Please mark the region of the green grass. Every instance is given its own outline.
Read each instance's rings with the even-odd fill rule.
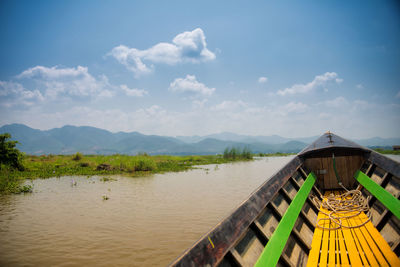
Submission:
[[[129,176],[142,176],[148,174],[183,171],[191,169],[196,165],[217,164],[246,160],[244,159],[230,159],[224,158],[220,155],[190,156],[156,156],[140,155],[136,156],[120,155],[83,155],[79,153],[72,155],[46,155],[40,156],[24,155],[23,160],[24,171],[20,171],[3,166],[0,170],[0,193],[13,193],[30,192],[33,188],[20,185],[27,179],[57,177],[69,175],[102,175],[123,174]]]
[[[261,153],[257,154],[257,156],[264,157],[276,157],[283,156],[296,155],[296,153],[285,153],[278,152],[274,153]]]
[[[375,151],[380,153],[383,154],[387,154],[400,155],[400,150],[389,150],[378,148],[374,149]]]

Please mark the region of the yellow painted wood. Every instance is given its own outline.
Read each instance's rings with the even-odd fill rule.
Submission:
[[[362,266],[362,261],[361,256],[359,252],[358,247],[351,231],[349,228],[342,228],[342,231],[344,238],[345,243],[347,248],[348,254],[350,260],[350,264],[353,266]],[[341,221],[343,225],[348,226],[348,222],[345,219]]]
[[[377,245],[382,252],[384,256],[391,266],[400,266],[400,260],[397,256],[391,249],[387,242],[373,225],[370,221],[365,226],[366,228]],[[360,216],[361,220],[365,220],[367,216],[365,214],[361,214]]]
[[[374,241],[369,232],[365,226],[359,228],[362,234],[370,248],[373,254],[377,260],[379,265],[382,266],[389,266],[388,262],[387,262],[382,253],[377,245]],[[361,220],[361,215],[354,218],[356,224],[360,224],[365,221]]]
[[[340,249],[338,255],[340,255],[340,260],[342,264],[342,266],[350,266],[349,263],[346,246],[345,245],[344,237],[343,236],[342,229],[338,229],[337,231],[338,235],[339,239],[338,237],[339,245]]]
[[[312,241],[310,253],[309,252],[308,258],[307,267],[313,267],[318,265],[320,252],[322,242],[323,232],[321,228],[316,227],[314,231],[313,239]],[[323,218],[324,214],[320,212],[319,213],[317,219]]]
[[[337,230],[326,230],[316,227],[308,260],[307,266],[396,266],[400,266],[400,260],[370,221],[363,226],[350,229],[345,227]],[[368,219],[364,212],[356,216],[346,219],[342,219],[343,226],[353,226],[358,225]],[[334,223],[327,221],[323,221],[326,226],[334,227]],[[318,219],[328,217],[319,211]],[[356,212],[349,213],[345,215],[358,214]],[[326,191],[325,196],[330,194]],[[328,213],[328,210],[321,210]],[[339,191],[334,193],[340,194]]]
[[[328,266],[331,267],[335,267],[335,263],[336,259],[335,254],[336,250],[335,243],[335,230],[329,230],[329,257]],[[332,223],[330,223],[330,227],[334,227],[334,224]]]
[[[335,261],[338,265],[340,262],[340,255],[339,251],[340,251],[339,241],[338,230],[335,230],[335,239],[336,251],[335,253],[336,261]]]
[[[319,266],[323,267],[327,266],[328,255],[329,235],[330,230],[322,230],[323,234],[321,245],[321,253],[319,262]],[[322,225],[328,227],[329,225],[329,221],[327,220],[324,221],[319,223]],[[327,218],[327,216],[323,214],[323,218]]]
[[[365,257],[368,261],[371,266],[378,266],[378,263],[372,251],[367,242],[360,229],[361,227],[357,227],[352,229],[355,238],[357,239],[360,246],[360,251],[364,252],[359,254],[364,255],[365,255]],[[349,226],[353,226],[357,225],[357,221],[354,219],[357,217],[353,217],[348,219]]]

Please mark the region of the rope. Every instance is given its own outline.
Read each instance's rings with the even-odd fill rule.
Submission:
[[[332,154],[334,172],[339,185],[343,188],[346,192],[340,195],[336,196],[332,193],[328,196],[326,200],[321,201],[318,197],[314,196],[312,200],[318,208],[321,213],[325,214],[329,218],[319,218],[317,221],[317,227],[327,230],[336,230],[342,228],[348,228],[350,229],[360,227],[366,224],[371,218],[369,204],[369,198],[364,198],[361,191],[357,189],[355,190],[348,190],[342,183],[336,168],[336,162],[334,154]],[[367,212],[367,220],[359,224],[352,226],[343,225],[342,220],[351,218],[359,215],[363,212]],[[320,225],[319,221],[327,221],[327,220],[333,223],[334,227],[327,227]],[[329,211],[329,214],[321,210],[325,209]],[[321,199],[324,198],[320,195]]]
[[[342,228],[348,228],[350,229],[360,227],[366,224],[370,219],[370,215],[368,201],[369,203],[369,198],[364,198],[360,190],[349,190],[345,189],[348,191],[343,194],[336,196],[332,193],[326,199],[321,201],[318,197],[314,196],[312,200],[317,207],[320,207],[318,211],[324,214],[329,218],[319,218],[317,221],[317,227],[321,228],[325,230],[336,230]],[[343,225],[342,220],[351,218],[359,215],[363,212],[367,212],[367,220],[359,224],[352,226]],[[325,221],[328,220],[333,223],[334,227],[326,227],[320,224],[320,221]],[[325,209],[329,211],[329,214],[321,210]]]

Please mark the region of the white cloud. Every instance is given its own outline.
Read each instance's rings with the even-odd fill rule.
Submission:
[[[148,64],[155,63],[162,63],[172,65],[185,62],[196,63],[213,60],[217,57],[211,51],[207,49],[206,39],[203,30],[199,28],[179,34],[172,40],[172,43],[159,43],[145,50],[141,50],[134,48],[130,48],[124,45],[121,45],[113,48],[109,54],[114,57],[117,61],[125,66],[129,70],[133,72],[136,78],[153,71],[153,65],[148,66]]]
[[[349,107],[350,104],[349,103],[346,98],[340,96],[334,99],[321,102],[317,104],[323,107],[336,108],[342,108]]]
[[[258,79],[258,83],[266,83],[268,80],[268,78],[266,77],[261,77]]]
[[[141,89],[131,89],[126,86],[128,85],[123,85],[125,84],[121,85],[120,84],[120,88],[124,91],[126,95],[136,97],[142,97],[148,94],[148,91]]]
[[[210,88],[205,85],[202,83],[198,82],[195,76],[193,75],[188,75],[184,78],[177,78],[170,84],[169,89],[170,91],[175,92],[189,92],[198,94],[206,96],[209,96],[213,94],[216,89],[214,88]]]
[[[201,100],[194,100],[192,103],[192,107],[196,109],[203,108],[208,101],[209,100],[205,98]]]
[[[283,110],[287,112],[288,113],[294,112],[299,113],[305,112],[308,109],[308,105],[301,102],[291,102],[285,105],[284,104]]]
[[[21,84],[12,82],[0,81],[0,96],[6,96],[14,94],[17,94],[25,90]]]
[[[329,119],[333,116],[332,115],[328,113],[322,112],[323,113],[319,113],[318,118],[323,119]]]
[[[283,96],[288,95],[292,95],[300,93],[307,93],[319,87],[325,86],[329,81],[333,81],[333,79],[336,83],[340,83],[344,80],[339,78],[338,77],[337,73],[333,72],[326,72],[325,74],[316,76],[313,81],[310,82],[306,84],[296,84],[291,87],[282,90],[278,90],[277,94]]]
[[[400,91],[396,94],[396,98],[400,98]]]
[[[41,92],[37,89],[31,90],[26,89],[19,83],[3,81],[0,81],[0,105],[7,107],[15,106],[20,105],[30,106],[38,102],[43,102],[44,98]]]
[[[361,100],[355,100],[353,103],[353,105],[354,109],[358,110],[362,110],[373,109],[375,105],[376,104],[368,103],[367,101]]]
[[[18,79],[23,80],[32,80],[38,83],[37,85],[41,90],[45,91],[45,96],[54,99],[58,96],[79,97],[109,97],[113,96],[113,92],[108,89],[112,87],[109,83],[108,78],[104,75],[100,76],[97,79],[90,74],[87,67],[79,66],[75,68],[60,68],[56,66],[52,67],[37,66],[26,70],[17,76]]]
[[[243,108],[248,106],[248,104],[240,100],[236,101],[224,101],[211,108],[212,110],[221,111],[229,111],[238,109]]]
[[[358,89],[362,89],[365,87],[361,84],[357,84],[356,86]]]

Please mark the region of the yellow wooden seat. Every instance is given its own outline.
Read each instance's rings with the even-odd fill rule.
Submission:
[[[390,247],[379,232],[370,221],[361,227],[350,228],[342,227],[335,230],[322,229],[316,226],[314,234],[307,264],[307,266],[400,266],[400,261],[396,254],[392,251]],[[357,216],[346,219],[342,219],[343,226],[354,226],[359,225],[367,220],[367,215],[363,212]],[[338,225],[329,220],[324,220],[319,222],[320,225],[327,228],[334,228]],[[328,218],[328,216],[319,211],[318,218]],[[349,212],[344,215],[353,215],[358,212]],[[329,213],[328,210],[321,208],[325,213]],[[329,191],[325,196],[330,195]],[[338,195],[340,192],[334,192]]]

